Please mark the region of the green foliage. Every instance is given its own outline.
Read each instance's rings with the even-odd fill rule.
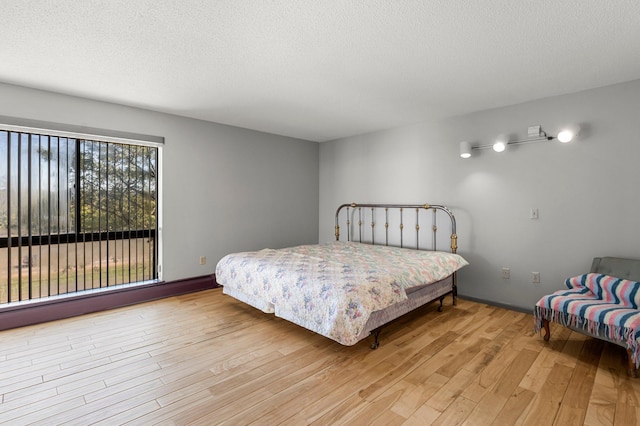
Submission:
[[[80,216],[81,232],[94,232],[145,229],[153,229],[156,225],[156,150],[153,148],[115,144],[110,144],[107,150],[105,145],[87,142],[80,151],[81,172],[80,177]]]
[[[33,137],[31,141],[19,139],[17,134],[12,133],[10,142],[6,132],[0,132],[0,215],[0,236],[6,235],[9,227],[12,235],[100,232],[151,229],[156,228],[157,186],[157,149],[150,147],[52,137]]]

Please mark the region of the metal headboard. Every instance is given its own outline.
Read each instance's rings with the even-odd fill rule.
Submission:
[[[384,245],[389,245],[389,228],[396,226],[399,234],[399,247],[405,247],[405,213],[410,212],[415,214],[414,226],[415,230],[415,249],[420,249],[420,212],[426,210],[433,210],[433,217],[431,222],[432,240],[432,250],[436,250],[437,240],[437,211],[443,211],[449,218],[451,223],[450,248],[452,253],[456,253],[457,247],[456,220],[451,210],[441,205],[431,204],[414,205],[408,204],[370,204],[353,203],[340,205],[336,211],[335,224],[335,231],[336,241],[340,240],[340,212],[346,208],[346,217],[347,241],[368,242],[375,245],[378,210],[384,210]],[[399,223],[389,224],[389,209],[399,211]],[[363,209],[370,210],[368,227],[372,228],[368,234],[362,228],[367,226],[367,214],[363,214]],[[369,235],[369,240],[365,234]]]

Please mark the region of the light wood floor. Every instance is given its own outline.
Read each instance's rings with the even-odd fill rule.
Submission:
[[[448,302],[443,313],[438,313],[434,303],[383,329],[380,348],[372,352],[365,341],[349,348],[242,304],[216,289],[61,321],[0,332],[0,423],[13,425],[28,424],[199,424],[405,424],[550,425],[607,424],[636,425],[640,419],[640,379],[626,378],[624,349],[552,325],[551,343],[532,333],[532,316],[463,300],[454,308]]]

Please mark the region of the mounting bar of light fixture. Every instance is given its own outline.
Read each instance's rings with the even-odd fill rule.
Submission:
[[[497,152],[502,152],[506,150],[507,146],[533,143],[545,141],[550,141],[556,139],[562,143],[570,142],[578,132],[578,128],[562,130],[557,136],[549,136],[546,132],[542,131],[540,126],[530,126],[528,129],[529,138],[512,141],[508,140],[508,136],[502,135],[498,136],[495,143],[472,146],[470,142],[464,141],[460,143],[460,156],[463,158],[470,158],[472,150],[478,150],[491,148]]]
[[[514,145],[523,144],[534,143],[542,141],[548,141],[558,138],[553,136],[546,136],[539,136],[541,137],[523,139],[514,141],[509,141],[505,142],[505,145]],[[471,149],[475,150],[493,148],[495,144],[483,144],[485,145],[471,146]]]

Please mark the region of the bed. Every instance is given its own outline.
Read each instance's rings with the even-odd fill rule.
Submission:
[[[469,263],[458,254],[455,217],[449,209],[440,205],[358,204],[342,204],[336,211],[335,241],[327,243],[229,254],[221,259],[216,266],[216,280],[223,288],[223,293],[263,311],[280,317],[345,345],[353,345],[373,334],[372,349],[379,347],[379,335],[383,325],[421,306],[439,300],[441,311],[445,296],[451,295],[454,306],[457,298],[456,271]],[[448,251],[437,251],[438,244],[442,244],[437,223],[444,216],[450,231],[446,237]],[[384,219],[383,226],[376,225]],[[425,228],[431,232],[421,232]]]

